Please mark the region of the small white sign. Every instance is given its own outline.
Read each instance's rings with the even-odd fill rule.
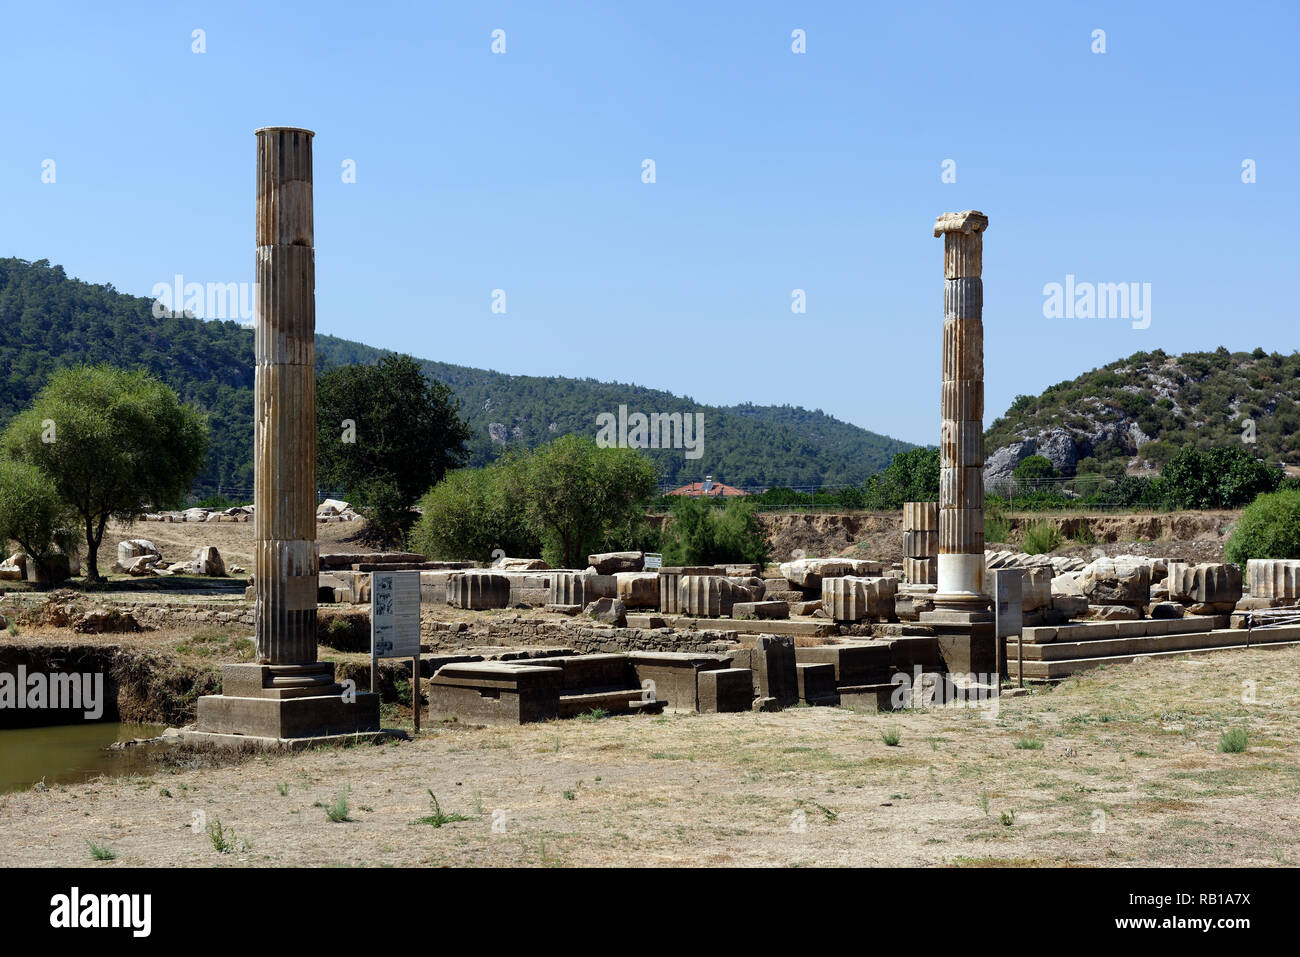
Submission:
[[[663,557],[661,553],[644,553],[644,570],[656,570],[662,568],[663,564]]]
[[[412,658],[418,656],[420,649],[420,573],[416,571],[371,572],[372,658]]]

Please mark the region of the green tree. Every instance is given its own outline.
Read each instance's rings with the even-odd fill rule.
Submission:
[[[406,355],[392,355],[381,358],[375,365],[358,364],[332,369],[319,376],[317,385],[318,479],[325,487],[342,489],[367,519],[370,538],[384,547],[405,539],[413,520],[412,505],[450,470],[465,462],[470,431],[459,415],[460,406],[448,386],[426,378],[415,359]]]
[[[52,561],[56,550],[72,553],[76,542],[75,516],[59,497],[49,477],[35,465],[0,458],[0,546],[11,540],[21,548],[46,582],[52,580]]]
[[[771,548],[766,530],[759,519],[755,505],[746,498],[730,498],[721,509],[705,499],[682,496],[673,505],[670,520],[664,530],[662,548],[666,565],[704,565],[724,563],[754,563],[764,566],[770,558]]]
[[[901,508],[905,501],[937,501],[939,496],[940,452],[938,448],[917,448],[895,455],[890,465],[878,475],[870,477],[867,481],[864,499],[866,507],[874,509],[892,510]]]
[[[203,465],[207,432],[206,419],[194,408],[181,402],[174,391],[146,372],[82,365],[55,371],[30,408],[13,419],[3,437],[3,448],[12,458],[38,466],[52,481],[62,500],[74,510],[83,526],[87,547],[87,582],[102,582],[97,563],[98,550],[110,518],[131,522],[147,507],[173,507],[178,505]]]
[[[541,540],[525,525],[523,503],[515,497],[520,483],[509,472],[520,467],[519,460],[512,455],[494,464],[479,469],[461,469],[450,472],[420,499],[421,515],[411,530],[410,543],[413,550],[441,559],[469,559],[486,563],[498,549],[511,556],[526,557],[541,556]]]
[[[1300,559],[1300,491],[1284,490],[1258,496],[1244,511],[1241,519],[1231,533],[1225,548],[1225,556],[1228,561],[1245,567],[1249,559]]]
[[[1162,470],[1162,486],[1170,507],[1184,509],[1219,509],[1243,507],[1262,493],[1275,491],[1282,479],[1282,471],[1257,460],[1252,452],[1242,447],[1212,447],[1203,451],[1185,445]]]
[[[657,478],[654,464],[631,448],[598,448],[593,439],[570,434],[533,451],[518,468],[510,470],[507,494],[524,503],[525,522],[542,541],[544,558],[553,565],[572,568],[585,566],[588,553],[604,544],[611,529],[629,529],[645,519],[645,507],[655,490]]]
[[[1017,482],[1026,485],[1033,485],[1044,479],[1051,479],[1057,476],[1056,470],[1051,460],[1044,456],[1035,454],[1025,458],[1014,469],[1013,476]]]

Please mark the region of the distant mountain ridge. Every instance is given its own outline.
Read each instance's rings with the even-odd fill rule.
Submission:
[[[67,276],[61,265],[0,258],[0,427],[29,404],[54,369],[83,361],[145,367],[212,416],[209,462],[194,487],[201,492],[246,491],[252,487],[253,330],[236,322],[153,315],[153,299],[120,293],[111,285],[94,285]],[[470,464],[483,465],[511,447],[529,448],[569,432],[596,436],[598,415],[626,406],[629,413],[704,413],[704,440],[701,457],[688,460],[680,449],[646,450],[658,466],[663,486],[681,485],[710,475],[736,487],[858,485],[913,445],[845,423],[821,412],[790,406],[707,406],[668,392],[634,385],[573,378],[521,376],[420,359],[426,373],[450,386],[462,403],[462,414],[471,425]],[[335,366],[376,361],[388,351],[328,335],[317,335],[317,372]]]

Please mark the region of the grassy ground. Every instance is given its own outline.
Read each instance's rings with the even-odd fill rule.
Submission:
[[[867,716],[829,708],[798,708],[775,714],[699,715],[573,720],[499,730],[441,725],[413,742],[250,758],[224,767],[187,767],[184,755],[152,775],[0,797],[0,856],[11,865],[92,865],[91,842],[116,856],[93,866],[383,865],[903,865],[1268,866],[1300,864],[1300,649],[1230,653],[1125,666],[1079,676],[1056,689],[1003,700],[996,721],[971,710],[931,710]],[[1246,729],[1246,751],[1223,752],[1220,738],[1234,729]]]

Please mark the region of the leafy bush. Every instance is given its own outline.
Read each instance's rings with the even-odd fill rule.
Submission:
[[[1020,462],[1013,471],[1013,476],[1017,482],[1024,484],[1032,484],[1039,481],[1056,477],[1057,473],[1052,461],[1044,456],[1035,454],[1027,457]]]
[[[1167,501],[1173,508],[1190,509],[1235,508],[1244,506],[1262,493],[1275,491],[1282,479],[1282,471],[1257,460],[1251,451],[1243,447],[1212,447],[1202,451],[1189,446],[1183,448],[1162,470],[1163,490]]]
[[[984,523],[985,531],[985,542],[1006,543],[1010,541],[1011,533],[1011,523],[996,505],[986,504]]]
[[[1260,496],[1245,509],[1241,519],[1231,533],[1225,548],[1226,561],[1244,566],[1249,559],[1300,559],[1300,490],[1285,490]]]
[[[1043,520],[1026,526],[1022,534],[1022,549],[1029,554],[1042,554],[1051,552],[1060,547],[1063,541],[1063,536],[1055,523],[1049,520]]]
[[[939,497],[940,451],[936,448],[917,448],[894,456],[892,463],[882,472],[867,479],[863,499],[866,508],[886,510],[901,509],[904,503],[910,501],[937,501]]]
[[[762,523],[758,520],[755,507],[747,499],[731,498],[722,509],[710,507],[710,503],[698,498],[680,498],[673,508],[671,519],[663,531],[662,546],[665,565],[703,565],[725,563],[749,563],[766,564],[771,555],[771,546]]]
[[[512,488],[516,483],[510,472],[518,466],[515,457],[507,457],[484,468],[454,470],[424,495],[420,502],[422,514],[411,531],[409,539],[412,549],[434,558],[489,561],[494,550],[499,549],[509,556],[532,557],[541,555],[541,541],[524,523],[522,506]]]

